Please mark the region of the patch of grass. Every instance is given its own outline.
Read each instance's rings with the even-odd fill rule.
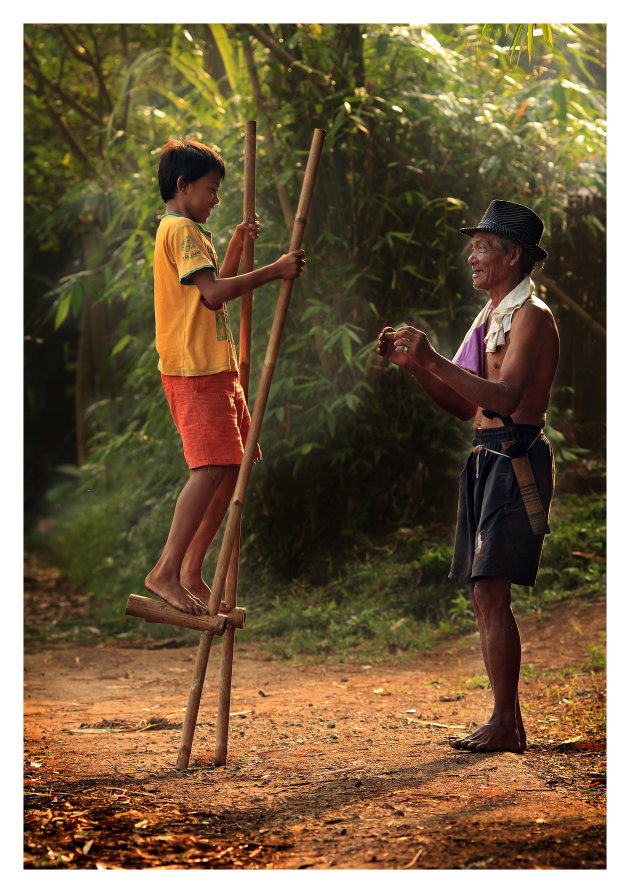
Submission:
[[[603,672],[606,668],[606,653],[604,648],[594,645],[589,645],[588,650],[590,654],[590,660],[582,665],[583,670],[596,673],[599,672]]]
[[[435,532],[420,527],[398,531],[398,536],[339,567],[329,581],[312,588],[306,579],[294,580],[282,586],[269,575],[258,576],[255,591],[261,610],[253,612],[244,634],[285,658],[334,654],[337,660],[393,658],[402,659],[414,652],[429,648],[444,638],[477,629],[467,589],[457,588],[448,579],[452,546],[438,540]],[[535,611],[544,622],[546,606],[570,599],[600,597],[605,585],[605,506],[603,497],[567,497],[558,499],[552,519],[552,532],[545,547],[539,578],[542,584],[535,587],[514,587],[514,607],[520,614]],[[269,598],[264,594],[271,589],[282,590],[282,596]],[[576,566],[577,557],[584,563],[581,572]],[[593,655],[592,662],[602,659],[600,655]]]
[[[275,654],[285,659],[334,654],[336,660],[374,660],[392,656],[402,659],[414,652],[429,647],[441,638],[465,628],[472,615],[460,596],[453,601],[452,587],[447,578],[451,559],[451,548],[440,543],[423,528],[403,529],[388,542],[350,560],[332,573],[328,583],[311,586],[306,578],[282,583],[267,572],[257,575],[255,589],[257,608],[242,635],[247,639],[263,643]],[[242,577],[242,592],[249,589],[246,570]]]
[[[286,580],[262,563],[249,557],[252,544],[244,539],[239,584],[239,602],[249,608],[247,625],[238,638],[259,643],[281,659],[333,657],[337,660],[404,659],[415,652],[427,649],[447,637],[477,629],[467,589],[448,581],[452,531],[422,526],[400,529],[397,533],[334,562],[332,557],[316,586],[307,576]],[[159,501],[146,500],[143,488],[133,488],[134,469],[125,470],[130,475],[126,499],[120,500],[120,486],[110,493],[105,485],[58,520],[51,546],[54,562],[92,592],[90,622],[84,628],[73,625],[50,632],[63,638],[91,638],[90,627],[109,637],[172,637],[173,626],[146,623],[123,615],[127,594],[142,591],[143,574],[155,559],[155,542],[161,542],[170,521],[169,503],[175,499],[178,483]],[[555,501],[537,587],[514,587],[514,608],[521,614],[534,611],[544,620],[546,606],[566,599],[600,597],[605,587],[605,504],[602,496],[564,496]],[[219,545],[209,555],[207,579],[211,579]],[[591,654],[590,667],[603,665],[604,655],[601,651]],[[178,629],[178,634],[196,642],[199,634]],[[134,523],[142,516],[142,526]]]
[[[474,689],[488,690],[490,686],[489,678],[485,675],[475,675],[477,676],[469,677],[466,681],[467,687]]]

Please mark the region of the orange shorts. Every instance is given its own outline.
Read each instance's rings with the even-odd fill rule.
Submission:
[[[190,469],[211,465],[240,465],[244,454],[244,447],[250,425],[250,417],[242,387],[235,372],[225,371],[216,374],[186,377],[162,375],[162,381],[173,419],[182,439],[184,456]],[[260,449],[257,445],[255,458],[261,458]]]

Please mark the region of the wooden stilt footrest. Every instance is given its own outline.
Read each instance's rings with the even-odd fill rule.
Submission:
[[[246,608],[234,607],[228,614],[206,615],[198,615],[188,614],[173,607],[165,602],[131,593],[128,599],[125,611],[127,615],[135,616],[143,619],[148,622],[166,623],[176,626],[200,630],[206,632],[210,632],[214,635],[222,635],[228,625],[238,628],[244,628],[246,617]]]

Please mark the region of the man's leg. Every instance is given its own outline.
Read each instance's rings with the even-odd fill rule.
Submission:
[[[488,722],[470,735],[453,742],[453,746],[459,749],[482,751],[507,750],[521,753],[527,747],[518,697],[518,685],[521,649],[519,632],[511,608],[511,581],[498,577],[482,577],[472,585],[471,594],[480,632],[482,654],[494,695],[494,709]]]
[[[240,466],[224,466],[224,475],[212,498],[183,559],[180,572],[180,583],[191,593],[207,605],[211,594],[210,588],[202,578],[203,565],[208,549],[214,538],[225,516],[232,497]]]
[[[205,466],[192,470],[188,481],[181,491],[177,501],[168,537],[162,554],[154,567],[145,578],[145,588],[175,607],[188,613],[197,614],[207,613],[206,607],[190,594],[180,581],[180,574],[185,555],[203,520],[214,495],[224,479],[227,466]]]
[[[480,632],[481,648],[485,667],[490,681],[491,687],[494,693],[494,685],[492,680],[490,663],[488,659],[487,650],[487,637],[484,618],[475,597],[475,588],[473,584],[471,587],[471,598]],[[517,690],[516,703],[516,717],[520,740],[524,750],[526,736],[520,706],[519,696]],[[519,649],[520,647],[520,636],[519,638]]]

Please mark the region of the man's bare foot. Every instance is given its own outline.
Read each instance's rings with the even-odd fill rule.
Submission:
[[[455,749],[479,752],[508,751],[521,754],[526,748],[524,733],[522,742],[517,726],[502,725],[497,722],[488,722],[469,735],[459,739],[451,740],[450,745]]]
[[[208,613],[207,606],[176,581],[161,579],[151,573],[145,578],[144,585],[146,590],[152,594],[157,596],[173,607],[185,613],[199,615]]]
[[[211,589],[201,577],[180,573],[180,583],[189,593],[207,607],[209,606],[211,595]],[[221,601],[218,607],[218,613],[227,614],[231,609],[226,602]]]
[[[522,750],[521,752],[525,751],[527,747],[527,738],[525,729],[523,723],[520,707],[517,702],[517,712],[516,721],[517,731],[519,736],[519,740]]]

